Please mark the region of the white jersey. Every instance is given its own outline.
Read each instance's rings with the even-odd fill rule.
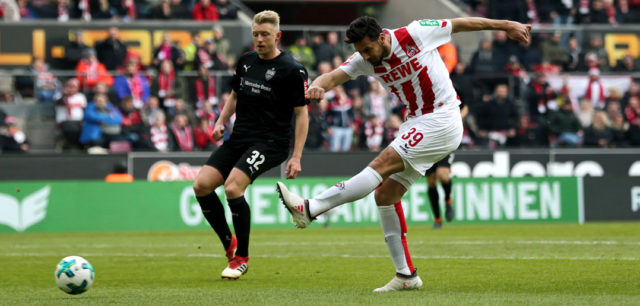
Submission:
[[[450,20],[425,20],[414,21],[408,26],[392,30],[383,30],[391,36],[391,43],[390,54],[382,60],[382,64],[375,67],[356,52],[339,67],[353,79],[361,75],[372,75],[389,91],[397,96],[401,101],[407,105],[408,116],[419,116],[443,109],[452,109],[460,104],[446,68],[436,48],[446,43],[451,39],[452,24]]]

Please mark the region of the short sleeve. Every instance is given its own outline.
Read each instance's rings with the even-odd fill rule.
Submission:
[[[450,20],[446,19],[424,19],[413,21],[408,27],[410,32],[416,33],[420,40],[422,45],[422,49],[427,50],[435,49],[451,40],[452,25]]]
[[[240,84],[240,78],[241,76],[239,75],[240,71],[239,67],[241,67],[242,59],[241,57],[236,64],[235,70],[231,82],[231,88],[237,93],[239,92]]]
[[[356,52],[348,58],[339,68],[343,70],[352,80],[357,78],[358,76],[368,74],[366,68],[367,63],[358,52]]]
[[[302,65],[293,69],[290,74],[290,81],[292,86],[291,95],[291,105],[294,107],[303,106],[308,104],[308,100],[306,98],[306,93],[308,86],[308,74],[306,70]]]

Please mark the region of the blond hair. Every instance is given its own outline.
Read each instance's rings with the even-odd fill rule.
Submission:
[[[274,11],[270,10],[265,10],[263,11],[258,13],[254,16],[253,20],[253,24],[256,24],[271,23],[274,27],[276,33],[279,32],[279,28],[280,18],[278,13]]]

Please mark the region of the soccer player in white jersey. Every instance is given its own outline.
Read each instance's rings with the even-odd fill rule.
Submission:
[[[348,180],[339,183],[313,198],[306,200],[288,191],[284,183],[278,182],[278,191],[283,202],[292,215],[297,227],[304,228],[317,216],[337,206],[358,200],[375,190],[375,198],[386,243],[396,270],[396,276],[383,287],[377,288],[374,292],[417,289],[423,284],[412,264],[406,241],[406,224],[400,200],[409,187],[417,180],[435,163],[456,149],[460,143],[463,130],[458,99],[447,70],[438,53],[437,48],[451,39],[451,34],[458,32],[489,30],[505,30],[508,38],[528,45],[531,26],[505,20],[494,20],[475,17],[435,20],[420,20],[398,29],[382,29],[375,19],[370,17],[359,17],[351,23],[346,33],[348,43],[352,43],[357,51],[341,67],[319,77],[312,83],[307,92],[309,99],[320,100],[328,90],[360,75],[372,75],[407,105],[408,113],[407,119],[401,126],[397,138],[386,148],[361,172]]]

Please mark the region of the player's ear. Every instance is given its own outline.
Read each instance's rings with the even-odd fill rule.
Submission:
[[[278,31],[276,34],[276,40],[280,40],[282,35],[282,31]]]

